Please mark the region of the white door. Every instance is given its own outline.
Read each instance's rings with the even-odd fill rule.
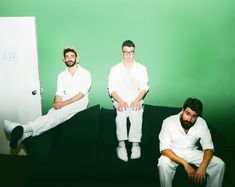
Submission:
[[[3,124],[3,119],[19,122],[23,124],[41,115],[41,104],[40,85],[38,67],[37,45],[35,23],[35,17],[0,17],[0,154],[10,154],[9,141],[8,137],[4,131]],[[25,154],[24,150],[20,149],[18,154]]]

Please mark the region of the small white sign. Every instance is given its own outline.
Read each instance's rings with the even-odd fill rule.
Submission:
[[[6,63],[10,64],[9,63],[11,64],[20,62],[19,61],[19,51],[17,49],[11,48],[0,48],[0,64]]]

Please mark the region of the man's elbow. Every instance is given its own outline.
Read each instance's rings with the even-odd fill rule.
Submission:
[[[171,152],[171,149],[167,148],[168,149],[164,149],[160,151],[161,155],[168,156],[169,152]]]

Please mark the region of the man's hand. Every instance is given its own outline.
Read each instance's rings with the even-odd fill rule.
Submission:
[[[200,166],[196,171],[195,176],[195,180],[194,178],[195,183],[199,184],[200,185],[204,183],[206,179],[206,170],[201,168]]]
[[[188,164],[187,163],[184,167],[187,174],[188,174],[189,180],[199,185],[201,185],[205,182],[206,178],[206,173],[205,169],[199,167],[195,172],[195,169],[193,168]]]
[[[195,169],[189,164],[187,162],[184,166],[184,168],[187,174],[190,181],[194,181],[195,183],[195,177],[196,173]]]
[[[127,102],[123,101],[119,102],[118,101],[117,110],[120,112],[125,111],[128,107],[128,106]]]
[[[213,150],[211,149],[205,149],[204,152],[203,159],[197,170],[195,174],[195,183],[200,184],[204,183],[206,179],[206,169],[209,163],[213,156]]]
[[[142,107],[142,104],[138,101],[135,100],[131,103],[130,108],[133,110],[139,111]]]
[[[58,102],[54,102],[53,104],[53,108],[56,110],[60,109],[64,106],[62,106],[62,102],[56,101]]]

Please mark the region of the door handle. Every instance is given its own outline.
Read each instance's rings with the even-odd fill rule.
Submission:
[[[36,89],[35,91],[34,89],[32,92],[32,95],[36,95],[37,93]]]
[[[32,93],[32,95],[36,95],[37,94],[37,90],[33,90]],[[40,94],[44,93],[43,92],[43,88],[40,88]]]

